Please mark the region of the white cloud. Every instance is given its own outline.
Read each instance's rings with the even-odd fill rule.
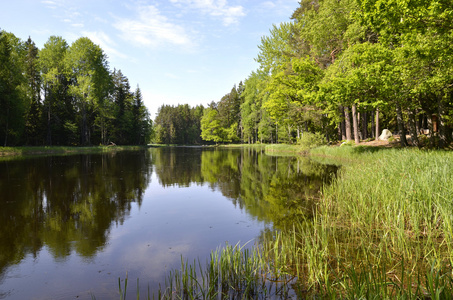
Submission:
[[[163,16],[155,6],[149,5],[137,9],[138,13],[138,17],[133,19],[118,18],[118,20],[113,26],[119,30],[120,30],[122,38],[140,46],[149,46],[156,47],[165,44],[170,44],[178,46],[187,47],[192,45],[191,39],[182,26],[172,23],[167,17]]]
[[[48,0],[50,1],[41,1],[41,3],[52,9],[56,9],[59,5],[60,7],[59,3],[55,2],[56,1],[52,1]]]
[[[289,18],[291,16],[295,9],[298,5],[298,1],[294,0],[275,0],[271,1],[265,1],[256,6],[258,13],[269,13],[271,14]]]
[[[266,1],[262,3],[262,7],[266,9],[274,9],[276,6],[276,4],[270,1]]]
[[[81,34],[87,37],[96,44],[100,46],[110,58],[115,57],[126,59],[128,58],[128,56],[116,50],[117,45],[108,35],[101,31],[99,32],[91,32],[85,31]]]
[[[226,0],[171,0],[172,3],[177,4],[183,4],[198,9],[203,13],[216,17],[220,18],[225,26],[227,26],[238,23],[241,17],[245,16],[244,8],[240,5],[234,6],[229,6]]]

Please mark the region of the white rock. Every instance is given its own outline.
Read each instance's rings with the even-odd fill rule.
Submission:
[[[381,140],[388,140],[388,138],[392,136],[392,134],[388,129],[384,129],[378,139]]]

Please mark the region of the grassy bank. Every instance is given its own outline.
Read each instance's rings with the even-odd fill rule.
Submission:
[[[339,159],[348,162],[331,185],[324,188],[312,219],[299,220],[290,231],[272,233],[257,245],[250,256],[237,248],[215,253],[206,268],[199,266],[199,275],[192,272],[198,265],[185,265],[170,276],[166,286],[159,294],[159,298],[169,299],[175,295],[192,299],[215,299],[221,294],[249,298],[266,298],[280,291],[291,292],[299,297],[362,299],[378,298],[431,299],[449,299],[453,293],[453,281],[452,277],[453,251],[453,153],[441,151],[422,151],[414,149],[384,149],[348,146],[344,147],[323,147],[312,150],[312,155],[324,159]],[[225,262],[245,254],[243,259],[233,259],[235,263]],[[281,285],[274,290],[269,289],[276,283]]]
[[[100,146],[80,147],[58,146],[44,146],[42,147],[0,147],[0,156],[40,155],[55,154],[85,153],[98,153],[114,151],[129,150],[133,150],[144,149],[146,146]]]
[[[300,282],[307,287],[318,287],[323,295],[333,291],[349,298],[356,298],[410,296],[435,298],[442,295],[447,298],[452,295],[453,223],[453,189],[453,153],[442,151],[422,151],[414,149],[382,149],[363,147],[323,147],[311,151],[315,155],[325,157],[336,157],[353,162],[342,169],[341,174],[331,185],[324,188],[322,197],[318,204],[314,220],[296,228],[294,234],[282,233],[282,241],[295,239],[299,246],[291,251],[297,262],[293,269],[298,271]]]
[[[272,145],[267,145],[265,148],[266,153],[272,155],[297,155],[301,153],[302,151],[300,146],[298,145],[278,144],[270,144]]]

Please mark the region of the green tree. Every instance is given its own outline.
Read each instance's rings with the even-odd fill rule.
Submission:
[[[68,48],[67,42],[61,37],[51,36],[44,46],[39,52],[39,66],[41,71],[44,95],[43,104],[43,113],[42,115],[46,130],[45,137],[46,145],[61,144],[67,144],[65,137],[69,135],[64,126],[66,124],[75,124],[74,108],[69,93],[69,83],[65,61]]]
[[[70,72],[71,80],[70,91],[75,103],[79,118],[81,145],[91,145],[91,134],[93,131],[94,115],[98,108],[108,96],[109,86],[110,80],[108,66],[105,54],[101,48],[93,43],[90,39],[83,37],[75,41],[68,50],[67,59],[68,68]]]
[[[270,36],[262,36],[260,45],[258,45],[259,53],[256,59],[260,66],[260,70],[265,74],[271,75],[280,71],[282,66],[286,66],[291,61],[291,57],[295,56],[296,53],[294,48],[289,44],[290,37],[292,33],[292,28],[293,24],[290,22],[282,22],[278,26],[274,24],[270,32]]]
[[[26,144],[37,145],[42,143],[41,138],[43,128],[41,125],[41,115],[42,111],[41,96],[41,76],[38,63],[38,54],[39,50],[29,36],[25,44],[26,46],[26,51],[25,64],[26,70],[25,74],[28,84],[27,95],[30,100],[29,110],[26,113],[25,134]]]
[[[229,93],[222,97],[220,101],[216,104],[218,114],[217,118],[223,128],[229,132],[227,135],[228,136],[227,140],[234,141],[239,140],[239,130],[240,114],[241,98],[239,94],[235,85]]]
[[[220,121],[218,117],[218,111],[212,104],[211,107],[206,108],[201,119],[201,136],[203,140],[208,141],[212,141],[216,143],[222,142],[226,141],[225,129],[221,126]]]
[[[3,140],[3,145],[5,146],[18,143],[23,133],[24,123],[24,117],[27,105],[26,101],[25,86],[26,80],[24,76],[24,60],[25,46],[19,39],[12,34],[1,31],[0,34],[0,120],[0,136]]]
[[[112,141],[118,144],[132,144],[134,134],[132,133],[133,129],[133,120],[132,109],[134,98],[134,96],[130,89],[129,79],[119,70],[114,70],[112,77],[113,77],[113,91],[114,115]]]
[[[242,93],[243,101],[241,105],[241,114],[242,138],[243,141],[247,141],[249,144],[258,141],[259,124],[263,113],[264,108],[262,107],[263,99],[266,95],[264,91],[265,87],[265,80],[263,75],[258,72],[252,72],[250,76],[245,80],[244,89]]]
[[[149,117],[149,113],[147,109],[144,105],[140,88],[138,85],[134,94],[133,113],[133,128],[134,138],[135,138],[134,143],[138,145],[146,145],[149,141],[151,133],[151,122]]]
[[[176,138],[176,130],[174,122],[173,122],[175,118],[174,114],[175,112],[174,107],[167,105],[163,105],[158,109],[158,113],[155,120],[155,141],[160,144],[171,144],[175,142]]]
[[[175,106],[163,105],[159,109],[158,114],[155,120],[155,140],[157,143],[172,144],[202,144],[200,123],[203,115],[204,107],[200,105],[192,108],[187,104]]]

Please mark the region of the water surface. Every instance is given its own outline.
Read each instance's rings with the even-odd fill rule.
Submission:
[[[127,151],[115,153],[25,158],[0,161],[0,299],[91,299],[92,294],[98,299],[118,298],[118,278],[129,278],[128,295],[136,294],[136,279],[140,278],[141,294],[146,296],[148,284],[152,293],[164,281],[169,271],[180,267],[181,259],[205,261],[213,250],[228,243],[253,245],[266,230],[285,227],[303,215],[308,217],[320,186],[336,172],[336,167],[318,164],[306,158],[284,157],[271,157],[262,152],[248,149],[157,148],[144,151]]]

